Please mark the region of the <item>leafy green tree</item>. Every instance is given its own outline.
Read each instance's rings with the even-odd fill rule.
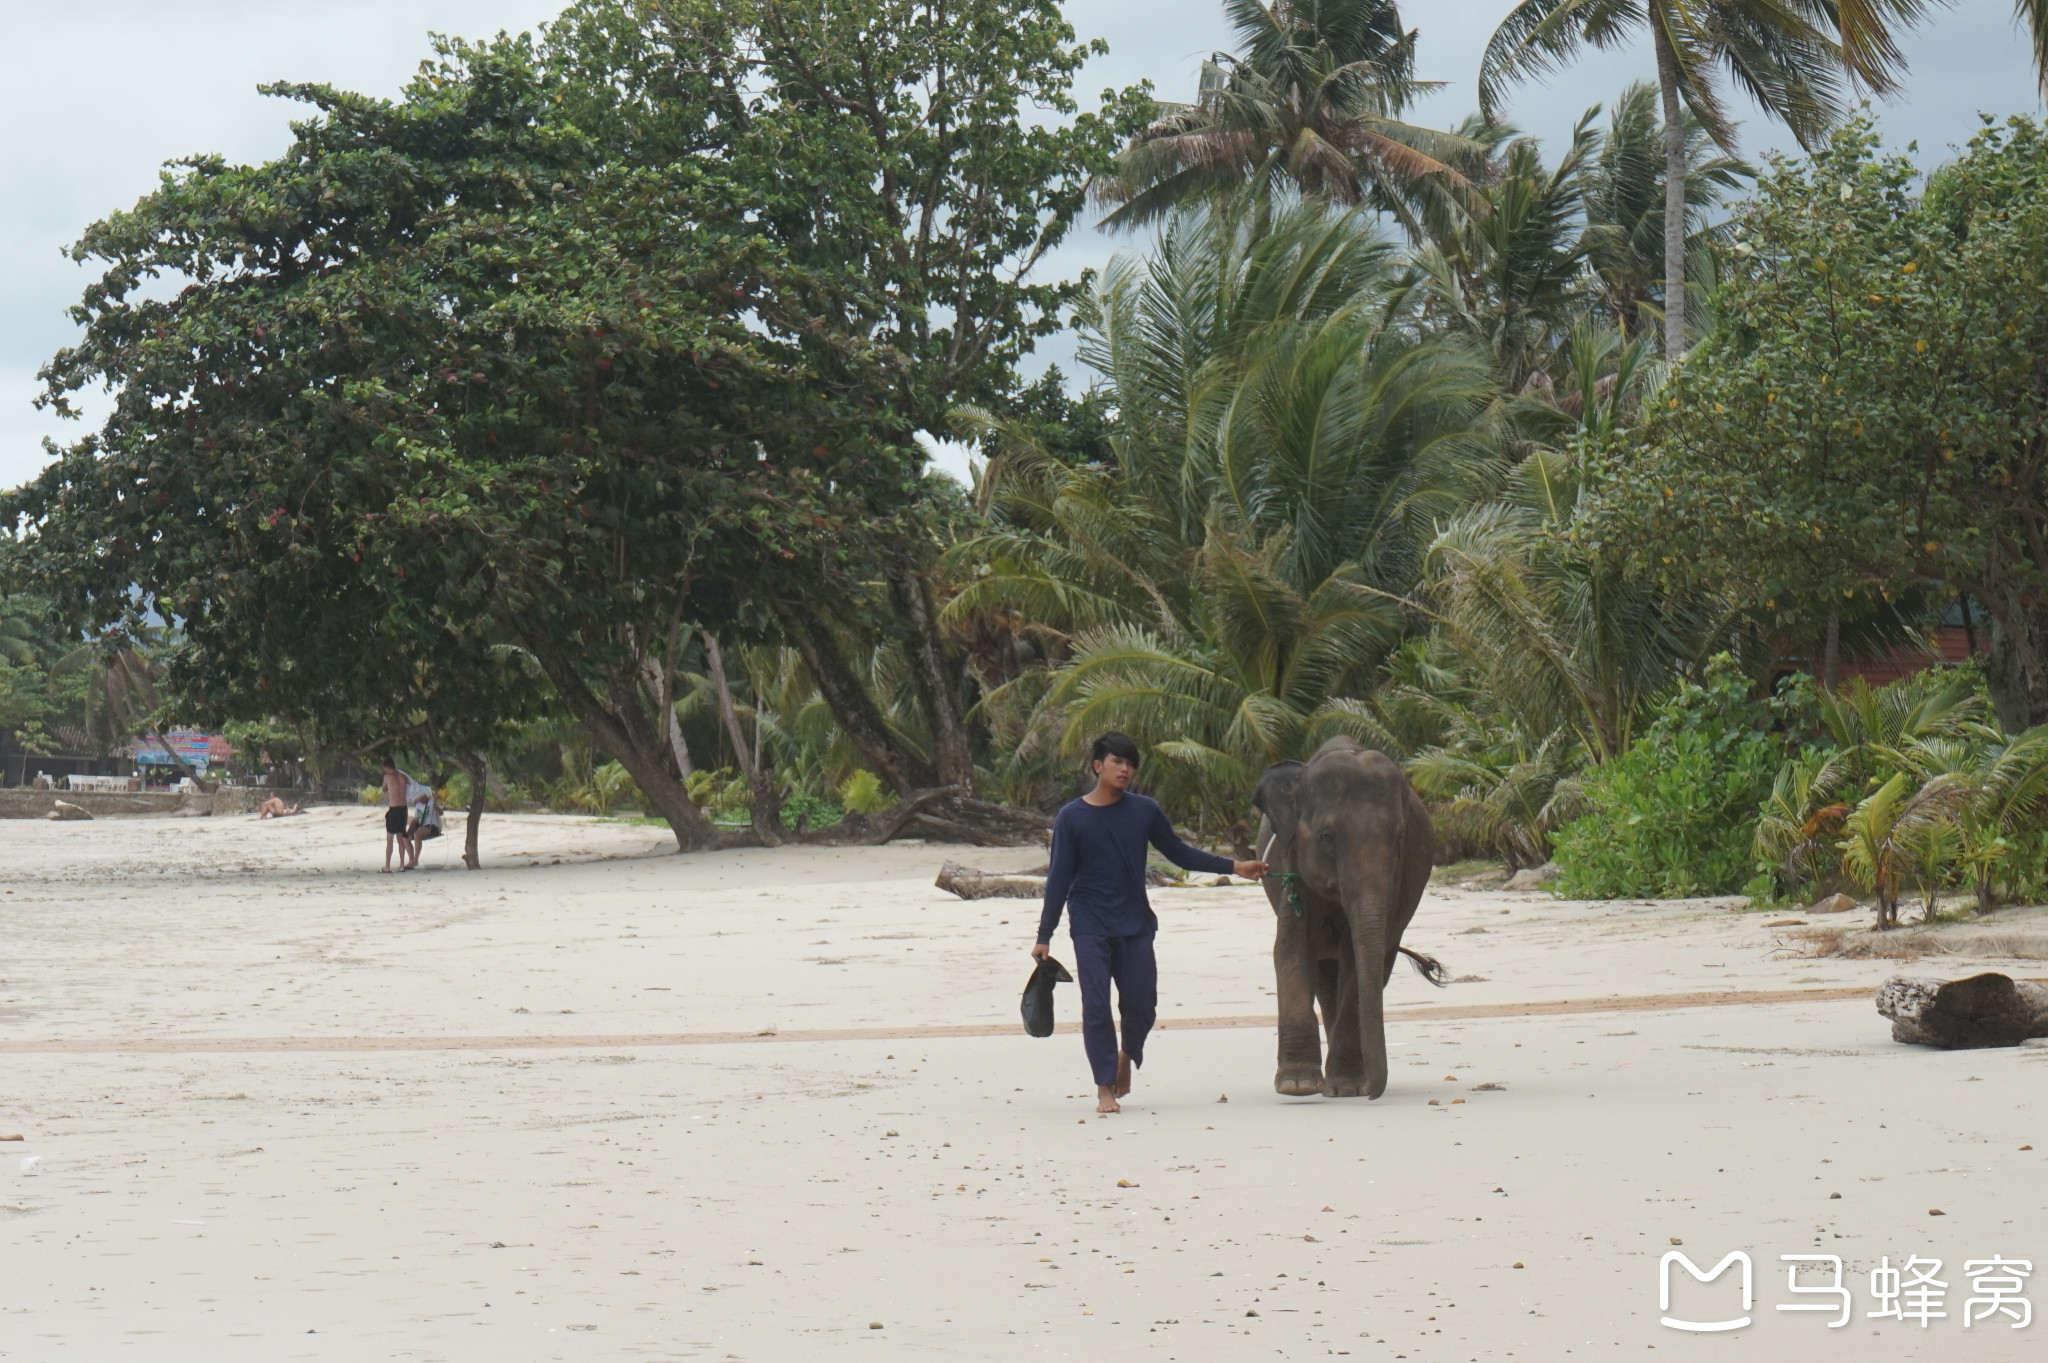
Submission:
[[[995,0],[964,6],[936,0],[694,0],[628,10],[643,52],[658,46],[696,79],[724,81],[736,101],[717,123],[723,163],[755,204],[760,230],[797,269],[844,285],[836,299],[805,303],[802,337],[837,354],[873,355],[869,366],[810,360],[822,379],[866,421],[877,447],[908,456],[893,468],[872,457],[857,479],[874,505],[798,556],[795,568],[757,594],[773,613],[772,630],[801,650],[825,700],[868,766],[901,793],[937,784],[971,791],[977,773],[962,716],[964,680],[940,633],[935,524],[949,514],[937,484],[922,478],[918,434],[942,432],[955,405],[997,403],[1015,387],[1015,365],[1079,295],[1080,281],[1036,281],[1031,272],[1084,211],[1087,181],[1109,169],[1116,147],[1151,111],[1141,90],[1108,94],[1100,112],[1079,111],[1071,92],[1078,69],[1103,46],[1078,40],[1052,0]],[[906,743],[842,645],[847,621],[902,652],[929,739],[922,751]],[[843,433],[821,423],[813,443],[837,449]]]
[[[1642,436],[1602,447],[1608,493],[1596,537],[1609,546],[1644,545],[1646,561],[1675,580],[1711,581],[1758,607],[1777,631],[1813,639],[1845,615],[1931,589],[1941,601],[1960,595],[1991,628],[1990,690],[2002,728],[2015,734],[2048,720],[2048,559],[2035,529],[2048,518],[2048,263],[2038,246],[2048,235],[2048,140],[2029,119],[1985,130],[1916,197],[1911,163],[1879,156],[1874,129],[1858,120],[1811,158],[1775,162],[1753,201],[1738,212],[1719,305],[1723,325],[1660,395]]]
[[[153,196],[91,228],[74,253],[107,267],[77,311],[85,337],[47,367],[50,403],[103,380],[117,391],[112,416],[6,504],[21,563],[72,619],[106,625],[152,610],[179,623],[186,643],[168,662],[167,687],[196,716],[320,721],[322,736],[358,744],[415,735],[480,762],[496,726],[518,718],[534,689],[502,650],[516,641],[567,704],[631,765],[690,846],[710,836],[674,778],[661,784],[661,739],[637,702],[640,665],[687,596],[700,610],[717,606],[692,580],[716,571],[701,543],[719,528],[758,565],[797,514],[760,499],[760,437],[703,436],[719,405],[756,400],[757,342],[731,306],[708,315],[697,303],[763,286],[728,230],[730,198],[685,171],[661,178],[596,166],[585,142],[557,125],[529,48],[510,40],[488,50],[451,45],[394,106],[315,87],[278,88],[321,109],[281,160],[248,168],[200,158],[167,177]],[[192,281],[168,298],[138,287],[158,274]],[[663,468],[654,448],[697,461]]]
[[[1686,248],[1689,169],[1686,109],[1722,148],[1733,148],[1733,132],[1722,102],[1720,86],[1731,81],[1792,131],[1803,146],[1813,146],[1842,114],[1842,74],[1879,94],[1891,91],[1904,64],[1891,29],[1912,23],[1926,8],[1922,0],[1851,0],[1843,5],[1806,0],[1787,6],[1764,0],[1716,0],[1687,6],[1664,0],[1521,0],[1491,38],[1478,76],[1481,110],[1490,117],[1503,103],[1509,83],[1555,71],[1590,47],[1609,48],[1632,41],[1644,27],[1651,32],[1662,109],[1664,150],[1663,283],[1665,355],[1676,360],[1686,346]]]
[[[1398,117],[1416,96],[1436,87],[1414,77],[1415,31],[1403,31],[1397,5],[1390,0],[1225,0],[1225,11],[1241,42],[1238,54],[1214,54],[1204,65],[1194,103],[1164,106],[1162,117],[1138,135],[1094,188],[1098,198],[1115,205],[1104,224],[1117,228],[1155,221],[1186,200],[1229,196],[1248,187],[1267,195],[1281,188],[1390,214],[1418,240],[1469,185],[1460,168],[1480,147],[1470,139],[1405,123]]]

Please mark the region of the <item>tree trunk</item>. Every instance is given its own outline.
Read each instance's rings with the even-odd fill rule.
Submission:
[[[1891,1022],[1894,1041],[1954,1049],[2015,1046],[2033,1037],[2048,1036],[2048,989],[2039,983],[1990,972],[1951,982],[1927,977],[1892,977],[1876,993],[1876,1009]]]
[[[737,716],[720,647],[714,635],[708,629],[702,635],[717,696],[721,718],[734,750],[736,760],[751,792],[750,817],[754,832],[764,846],[780,846],[783,842],[779,794],[746,738]]]
[[[481,823],[488,795],[489,782],[487,765],[481,755],[464,755],[463,765],[470,778],[471,798],[467,815],[463,856],[464,865],[471,870],[480,869],[479,837]]]
[[[587,728],[595,743],[624,767],[642,790],[652,811],[669,823],[682,852],[705,850],[718,844],[717,832],[680,783],[669,773],[662,737],[646,715],[636,695],[636,668],[612,680],[610,701],[600,699],[585,682],[575,663],[529,640],[529,646],[566,707]]]
[[[937,610],[929,580],[922,574],[909,571],[891,579],[891,594],[909,626],[908,644],[912,663],[912,675],[932,731],[932,760],[938,783],[958,786],[971,793],[974,777],[971,748],[961,717],[952,677],[946,665],[937,622]]]
[[[1839,614],[1831,612],[1824,638],[1823,654],[1822,687],[1831,693],[1837,688],[1839,676],[1840,627]]]
[[[1986,664],[1986,681],[1998,723],[2009,734],[2017,734],[2048,721],[2048,602],[2028,594],[2015,582],[1976,594],[1977,603],[1984,605],[1993,628]]]
[[[674,699],[672,694],[673,658],[668,665],[650,655],[643,663],[643,671],[654,698],[656,713],[660,716],[677,777],[686,784],[693,769],[686,742],[674,713]]]
[[[1675,362],[1685,350],[1686,158],[1679,89],[1679,67],[1667,32],[1654,9],[1651,23],[1664,120],[1665,165],[1664,256],[1664,348],[1667,360]]]
[[[862,756],[863,762],[901,797],[941,783],[933,766],[923,756],[902,742],[892,731],[827,624],[785,609],[779,613],[836,722]]]

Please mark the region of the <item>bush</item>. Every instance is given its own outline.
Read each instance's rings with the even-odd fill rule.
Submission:
[[[872,771],[860,769],[839,787],[839,803],[848,811],[861,814],[874,814],[891,807],[896,801],[894,796],[883,788],[878,776]]]
[[[783,802],[780,815],[782,824],[789,829],[798,828],[800,818],[805,828],[818,828],[839,822],[845,811],[840,805],[828,799],[799,790],[791,792]]]
[[[1760,805],[1770,793],[1787,745],[1772,732],[1788,703],[1759,704],[1750,696],[1748,684],[1724,657],[1713,660],[1704,684],[1686,683],[1656,708],[1653,723],[1627,751],[1584,777],[1584,797],[1590,811],[1557,832],[1554,855],[1561,872],[1553,891],[1570,898],[1675,897],[1730,893],[1754,888],[1754,836]]]

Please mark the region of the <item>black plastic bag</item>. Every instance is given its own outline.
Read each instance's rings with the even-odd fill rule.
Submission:
[[[1023,991],[1020,1009],[1026,1032],[1033,1037],[1048,1037],[1054,1033],[1054,985],[1062,982],[1071,983],[1075,980],[1063,964],[1049,956],[1037,964]]]

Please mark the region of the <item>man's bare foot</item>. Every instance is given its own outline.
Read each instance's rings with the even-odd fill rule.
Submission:
[[[1114,1089],[1114,1096],[1120,1098],[1129,1094],[1132,1087],[1132,1065],[1127,1055],[1120,1051],[1118,1055],[1117,1077]]]
[[[1100,1114],[1115,1114],[1120,1112],[1116,1089],[1114,1085],[1098,1085],[1098,1101],[1096,1111]]]

